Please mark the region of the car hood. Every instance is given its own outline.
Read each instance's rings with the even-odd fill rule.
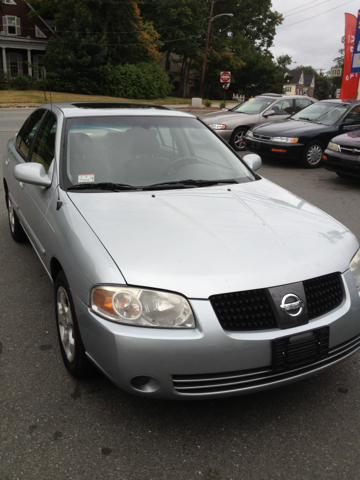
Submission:
[[[297,121],[289,119],[284,119],[286,120],[281,120],[274,123],[267,123],[267,124],[255,127],[254,131],[256,134],[268,136],[275,136],[281,134],[286,136],[294,134],[300,136],[303,134],[316,134],[321,132],[330,130],[336,128],[335,126],[331,126],[323,125],[305,121]]]
[[[102,193],[68,192],[70,198],[114,260],[128,284],[179,292],[190,298],[207,298],[213,294],[260,288],[291,283],[338,271],[342,272],[348,269],[350,260],[358,247],[357,240],[349,230],[331,217],[298,197],[264,179],[252,182],[227,186],[151,192],[106,192]]]
[[[356,130],[348,133],[339,135],[333,138],[331,141],[338,144],[342,145],[356,148],[360,148],[360,130]]]
[[[250,119],[254,117],[254,115],[250,115],[236,112],[232,111],[225,111],[227,110],[219,112],[214,112],[203,115],[201,118],[206,124],[216,123],[217,121],[222,122],[236,119],[238,122],[238,119],[241,124],[242,119]],[[258,115],[255,116],[258,117]]]

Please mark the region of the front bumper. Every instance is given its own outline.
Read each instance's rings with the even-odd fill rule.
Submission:
[[[219,135],[222,139],[229,143],[233,132],[233,129],[229,130],[228,129],[220,130],[216,130],[212,129],[212,131],[213,131]]]
[[[246,149],[265,157],[279,158],[290,159],[301,159],[303,154],[304,144],[299,143],[295,144],[291,144],[258,140],[251,137],[245,137],[243,143]]]
[[[106,376],[122,389],[130,393],[168,399],[194,399],[223,397],[264,390],[306,378],[327,368],[345,359],[360,348],[360,301],[351,272],[347,271],[342,276],[345,294],[342,303],[330,313],[311,321],[307,324],[284,330],[278,329],[244,332],[230,332],[222,329],[209,301],[205,300],[192,300],[191,304],[197,320],[197,329],[164,329],[133,327],[109,322],[97,316],[75,296],[74,301],[82,337],[88,355]],[[273,354],[274,342],[308,332],[321,332],[328,331],[328,351],[325,357],[287,371],[278,372],[274,367]]]
[[[330,150],[326,149],[323,156],[323,165],[325,169],[338,173],[346,175],[360,177],[360,156],[356,156],[344,153],[337,152]]]

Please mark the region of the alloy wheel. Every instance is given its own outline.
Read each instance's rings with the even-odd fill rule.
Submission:
[[[69,298],[65,289],[63,286],[59,286],[57,293],[57,309],[58,325],[61,343],[69,363],[73,363],[75,356],[75,337],[74,324],[72,316],[70,303]]]

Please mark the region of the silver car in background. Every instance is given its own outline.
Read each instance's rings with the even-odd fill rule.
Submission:
[[[350,231],[328,215],[255,173],[261,165],[260,156],[251,155],[242,160],[206,126],[190,114],[145,105],[94,103],[60,103],[40,107],[31,114],[17,135],[8,142],[3,162],[4,187],[11,235],[15,241],[29,239],[54,285],[56,320],[60,349],[66,367],[73,376],[81,378],[91,375],[97,368],[126,392],[157,398],[178,399],[216,398],[258,391],[287,384],[320,372],[352,355],[360,347],[360,254],[358,241]]]
[[[249,128],[267,122],[273,122],[285,119],[291,115],[298,112],[317,101],[317,100],[311,97],[296,95],[265,93],[236,106],[230,110],[225,109],[218,112],[209,113],[202,116],[202,120],[214,130],[237,151],[244,150],[242,143],[243,138]]]

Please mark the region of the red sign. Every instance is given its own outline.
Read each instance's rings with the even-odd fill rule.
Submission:
[[[223,71],[225,72],[221,72],[220,77],[220,82],[223,83],[229,83],[231,79],[231,72]]]
[[[357,21],[357,18],[351,14],[345,13],[345,28],[344,63],[343,75],[340,95],[339,98],[342,99],[352,99],[357,97],[357,94],[359,82],[359,74],[355,73],[351,73],[351,68],[352,54],[354,47],[355,34]]]

